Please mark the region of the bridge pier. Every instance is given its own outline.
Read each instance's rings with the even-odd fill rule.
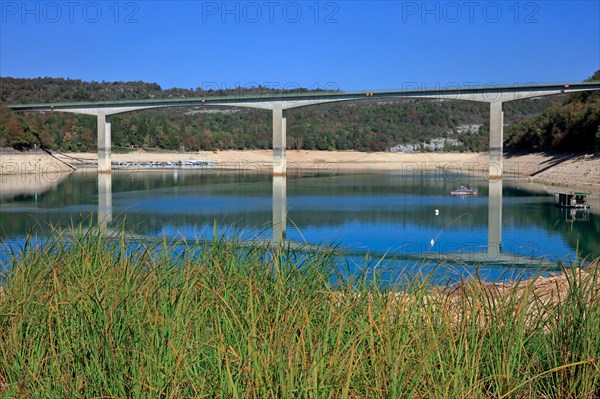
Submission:
[[[490,102],[490,126],[489,149],[489,179],[495,179],[502,178],[503,174],[503,117],[502,104],[501,100],[496,102]]]
[[[98,113],[97,118],[97,128],[98,136],[97,140],[98,146],[98,173],[111,173],[111,116],[103,113]]]
[[[285,176],[286,174],[286,112],[280,104],[275,104],[273,108],[273,176]]]

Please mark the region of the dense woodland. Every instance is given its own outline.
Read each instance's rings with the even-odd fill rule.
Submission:
[[[544,111],[538,116],[524,120],[509,127],[506,142],[508,148],[519,150],[577,152],[583,151],[590,152],[600,151],[600,91],[574,93],[561,102],[554,105]],[[600,69],[589,80],[600,81]]]
[[[462,101],[424,100],[407,100],[385,101],[373,99],[361,101],[307,107],[288,111],[287,119],[288,149],[384,151],[401,144],[427,143],[434,138],[449,138],[458,140],[459,146],[447,146],[444,150],[487,151],[489,110],[487,104]],[[73,101],[127,100],[133,99],[203,97],[217,95],[278,93],[283,91],[262,87],[221,90],[163,89],[156,83],[132,82],[85,82],[78,80],[50,78],[22,79],[0,77],[0,147],[30,148],[35,145],[59,151],[81,151],[94,150],[96,146],[96,118],[89,116],[58,113],[15,114],[3,104],[16,103],[39,103]],[[265,149],[270,148],[272,123],[270,111],[231,108],[175,108],[128,113],[114,116],[112,128],[113,147],[159,148],[170,150]],[[504,103],[507,145],[514,149],[530,149],[587,150],[600,147],[600,93],[568,95]],[[480,126],[472,131],[464,130],[465,125]],[[295,88],[296,93],[309,90]]]

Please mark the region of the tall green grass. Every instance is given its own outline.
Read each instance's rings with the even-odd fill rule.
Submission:
[[[210,242],[141,245],[124,237],[79,232],[71,236],[56,235],[43,245],[30,241],[24,250],[9,258],[0,304],[0,393],[6,397],[27,398],[600,398],[600,303],[599,289],[600,267],[596,261],[584,273],[566,268],[567,288],[556,302],[535,289],[535,279],[502,291],[480,282],[463,282],[451,290],[432,287],[424,277],[398,293],[351,281],[330,286],[337,269],[333,253],[328,249],[306,251],[216,238]]]

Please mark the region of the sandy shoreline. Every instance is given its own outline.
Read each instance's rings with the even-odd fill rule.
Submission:
[[[339,151],[317,151],[291,150],[287,152],[288,175],[296,175],[315,170],[330,173],[358,171],[395,171],[408,174],[416,174],[434,170],[449,174],[459,173],[486,177],[489,169],[487,153],[406,153]],[[590,191],[600,193],[600,156],[527,154],[515,156],[504,156],[504,175],[509,176],[516,176],[530,182]],[[251,169],[268,173],[272,166],[272,152],[268,150],[258,150],[236,151],[228,151],[177,153],[140,151],[123,154],[112,154],[112,162],[132,163],[206,161],[210,162],[218,169]],[[67,172],[85,167],[92,168],[97,161],[97,153],[78,153],[58,154],[54,157],[42,152],[18,153],[9,151],[0,153],[0,175],[12,175],[37,174],[48,175],[59,172]]]

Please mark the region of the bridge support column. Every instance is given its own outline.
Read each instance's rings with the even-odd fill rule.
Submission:
[[[111,173],[111,116],[100,113],[97,116],[97,128],[98,136],[97,140],[98,144],[98,173]]]
[[[273,109],[273,176],[285,176],[286,172],[286,121],[285,110],[282,109],[281,105],[276,104]]]
[[[489,154],[489,178],[492,179],[502,178],[503,174],[503,120],[502,101],[490,102],[490,121]]]

